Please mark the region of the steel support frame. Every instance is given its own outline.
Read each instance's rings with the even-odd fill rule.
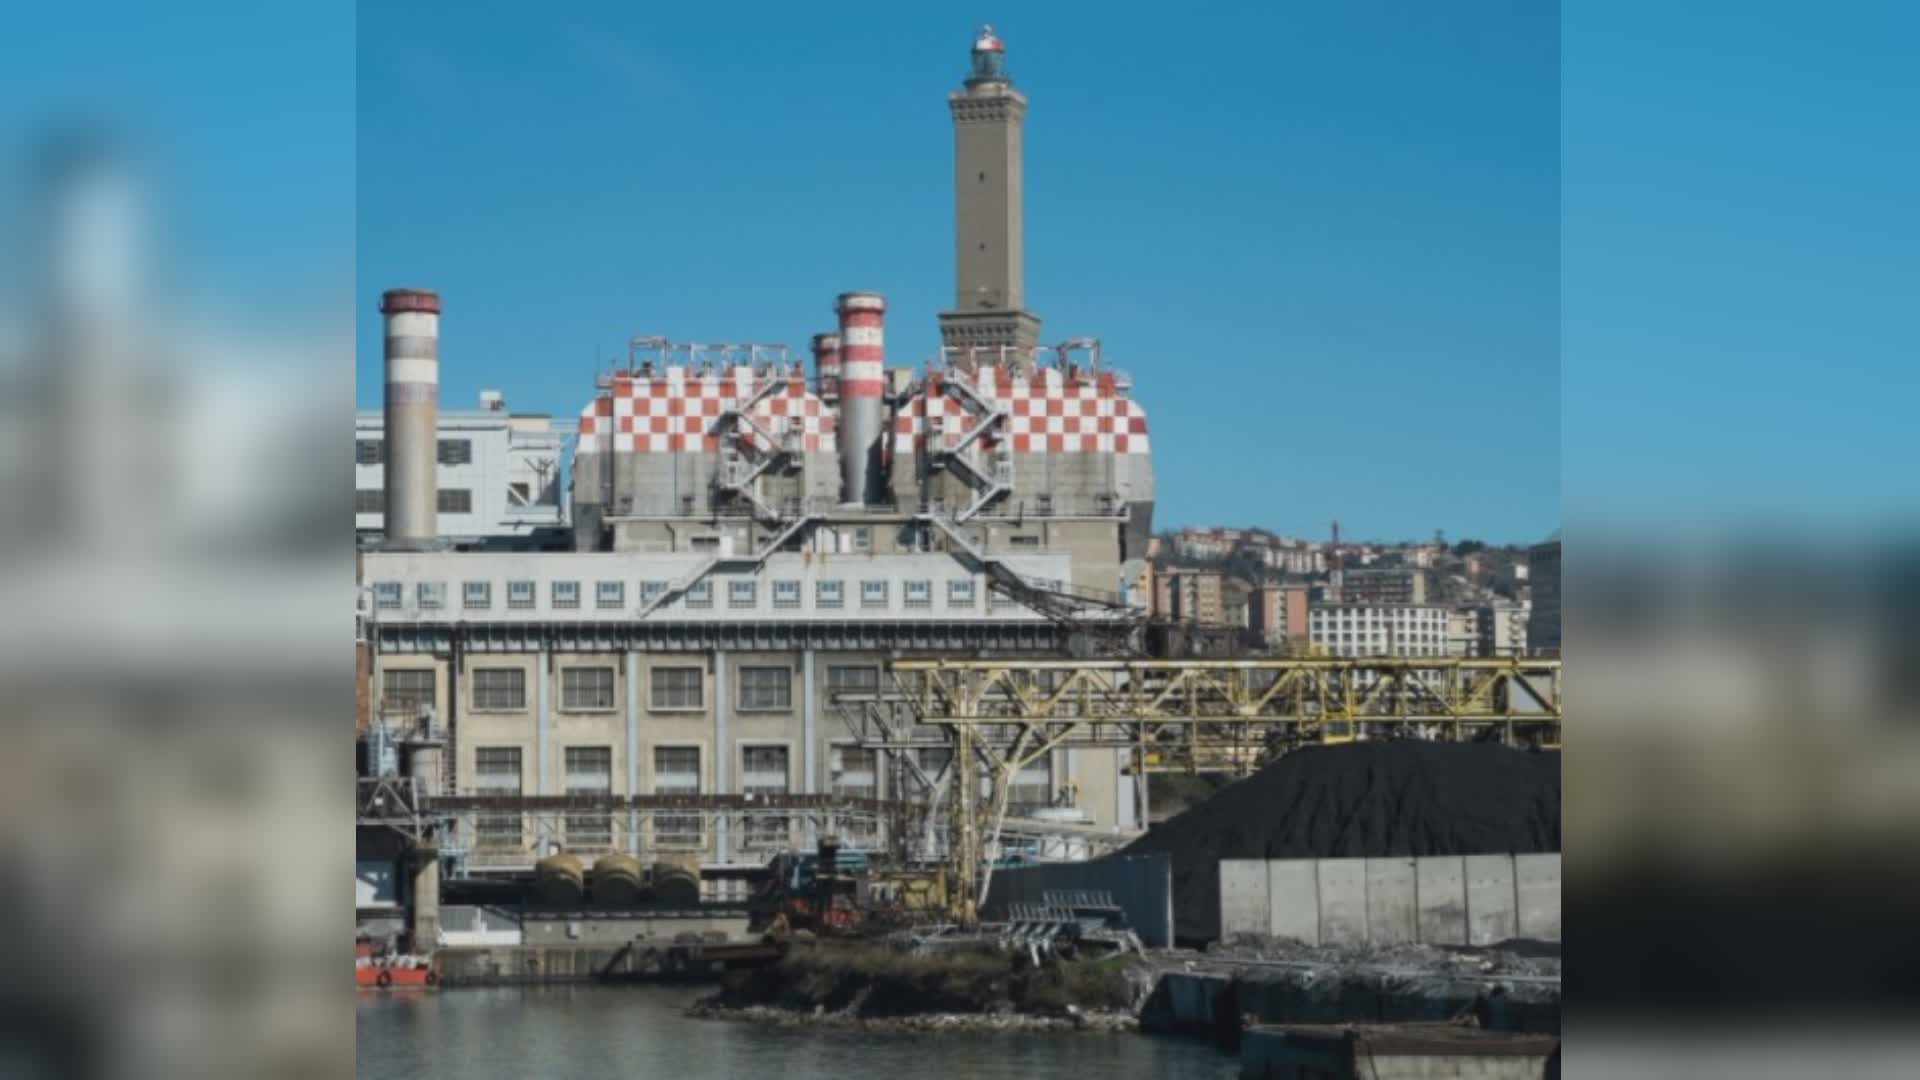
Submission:
[[[953,750],[949,818],[956,874],[956,915],[974,919],[991,885],[991,854],[999,844],[1012,779],[1019,770],[1063,747],[1112,747],[1132,750],[1136,770],[1177,762],[1183,766],[1246,772],[1273,754],[1307,742],[1340,742],[1365,737],[1408,737],[1457,741],[1487,739],[1558,747],[1562,720],[1559,660],[1380,657],[1341,659],[1158,660],[895,660],[890,666],[894,693],[836,702],[857,734],[877,747],[901,749],[929,744],[927,728],[939,729]]]

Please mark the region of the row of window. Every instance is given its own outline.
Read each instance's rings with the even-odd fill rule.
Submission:
[[[443,513],[471,513],[473,509],[471,489],[440,488],[437,493],[437,510]],[[360,514],[385,513],[386,501],[384,489],[357,489],[355,493],[355,513]]]
[[[775,795],[790,792],[790,750],[785,745],[751,745],[741,747],[741,791],[746,794]],[[692,746],[663,746],[653,748],[654,794],[695,796],[701,793],[701,748]],[[567,747],[564,753],[566,795],[604,795],[612,791],[612,747]],[[878,796],[877,750],[835,746],[830,759],[832,793],[843,796],[873,798]],[[522,750],[518,747],[477,747],[475,788],[488,795],[519,794],[524,791]],[[568,847],[581,850],[611,846],[613,823],[607,812],[587,811],[568,812],[563,822]],[[476,822],[476,846],[491,850],[518,849],[525,843],[524,822],[520,814],[481,814]],[[698,846],[703,843],[701,816],[663,813],[653,816],[654,842],[661,847]],[[779,815],[749,815],[743,840],[747,846],[785,846],[791,823]]]
[[[560,709],[564,711],[609,711],[617,707],[614,666],[568,666],[560,669]],[[467,678],[472,708],[477,711],[524,711],[527,706],[526,669],[519,667],[474,667]],[[792,705],[792,670],[784,667],[738,667],[736,708],[745,711],[788,711]],[[650,669],[649,700],[651,709],[664,711],[704,709],[705,669],[699,666],[663,666]],[[382,691],[386,706],[418,709],[434,705],[437,675],[433,669],[391,669],[383,672]],[[879,669],[871,666],[831,666],[826,681],[828,693],[877,691],[879,684]]]
[[[473,458],[472,441],[468,439],[440,439],[437,445],[437,460],[440,465],[459,465],[470,464]],[[356,465],[377,465],[385,463],[384,440],[358,439],[356,443]]]
[[[735,579],[727,582],[727,606],[731,609],[754,609],[759,605],[759,579]],[[627,582],[605,580],[594,582],[594,605],[601,610],[620,610],[627,607]],[[769,583],[772,606],[778,610],[797,610],[802,606],[803,582],[796,580],[776,580]],[[902,602],[909,610],[931,610],[935,593],[934,582],[922,579],[902,582]],[[834,580],[815,581],[814,602],[815,610],[838,610],[846,608],[845,582]],[[549,583],[549,604],[553,609],[578,609],[581,605],[581,582],[558,579]],[[946,609],[972,610],[976,604],[976,583],[968,578],[946,581]],[[859,581],[859,608],[886,609],[890,603],[892,582],[885,580]],[[464,610],[491,610],[493,603],[493,584],[486,581],[463,582],[460,601]],[[375,608],[391,610],[403,608],[406,598],[405,583],[384,580],[373,585]],[[415,582],[415,604],[422,609],[443,609],[447,604],[445,581]],[[506,604],[507,609],[533,609],[536,601],[536,582],[529,580],[507,581]],[[695,584],[683,593],[686,608],[710,609],[714,606],[713,583],[709,578]],[[668,583],[662,580],[639,581],[638,603],[649,604],[667,589]],[[993,602],[999,607],[1006,601],[997,593]]]

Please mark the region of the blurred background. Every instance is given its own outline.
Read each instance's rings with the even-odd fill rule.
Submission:
[[[340,1076],[353,1068],[350,1003],[339,978],[353,922],[344,887],[351,861],[350,671],[345,661],[353,612],[347,436],[352,393],[355,11],[347,4],[194,4],[14,5],[0,29],[0,575],[0,916],[10,944],[0,962],[0,1072],[8,1076]]]
[[[1920,38],[1920,10],[1903,3],[1568,2],[1562,17],[1562,404],[1567,692],[1580,721],[1568,725],[1565,772],[1568,1065],[1612,1075],[1909,1075],[1915,1070],[1916,835],[1920,833],[1920,689],[1914,633],[1920,576],[1920,487],[1913,478],[1920,228],[1910,197],[1920,179],[1914,131],[1920,95],[1908,65]]]
[[[1910,77],[1920,18],[1912,5],[1568,0],[1563,6],[1562,380],[1561,419],[1567,555],[1565,658],[1576,717],[1567,734],[1568,1065],[1581,1074],[1912,1075],[1917,835],[1920,823],[1920,678],[1913,635],[1920,564],[1914,413],[1920,282],[1920,86]],[[209,1],[162,7],[107,3],[15,7],[0,34],[0,674],[0,908],[14,953],[0,961],[0,1060],[9,1076],[319,1076],[352,1069],[351,1001],[344,987],[349,862],[352,561],[346,435],[352,402],[356,10],[346,3],[256,6]],[[377,32],[378,6],[361,7],[358,33]]]

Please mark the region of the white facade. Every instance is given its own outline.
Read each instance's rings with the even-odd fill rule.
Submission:
[[[560,478],[565,435],[544,415],[515,415],[506,411],[497,394],[482,394],[483,409],[440,412],[438,423],[438,532],[453,541],[525,536],[536,529],[560,527],[567,523]],[[356,533],[375,534],[383,530],[384,484],[384,416],[380,410],[357,411],[355,421]]]
[[[1499,602],[1478,610],[1478,626],[1480,642],[1478,655],[1499,657],[1522,656],[1527,655],[1527,630],[1531,609],[1525,604]]]
[[[413,623],[536,622],[631,622],[670,584],[685,577],[709,560],[698,553],[464,553],[454,559],[433,553],[368,552],[363,570],[372,620]],[[955,558],[927,554],[834,556],[815,553],[774,553],[756,570],[716,571],[645,617],[659,621],[736,622],[758,620],[973,619],[1045,621],[1043,616],[988,589],[983,575],[972,573]],[[1007,562],[1028,581],[1066,581],[1070,575],[1070,558],[1063,553],[1009,558]]]
[[[1316,649],[1335,657],[1391,656],[1404,657],[1446,657],[1451,626],[1450,611],[1446,607],[1419,605],[1323,605],[1314,607],[1309,614],[1309,640]]]

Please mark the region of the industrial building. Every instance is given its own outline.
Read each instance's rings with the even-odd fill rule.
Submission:
[[[439,295],[424,289],[391,290],[382,301],[388,329],[384,537],[361,558],[372,714],[424,748],[421,782],[433,793],[470,796],[847,794],[885,799],[915,799],[944,781],[948,750],[864,746],[842,695],[875,692],[891,658],[1061,656],[1081,626],[1131,622],[1142,614],[1155,493],[1146,418],[1129,375],[1105,363],[1097,338],[1073,338],[1043,349],[1022,292],[1021,138],[1027,101],[1014,87],[1000,39],[985,31],[974,41],[968,75],[949,100],[955,135],[956,308],[938,315],[946,348],[919,370],[888,364],[885,296],[861,290],[822,297],[823,326],[805,360],[778,345],[689,343],[635,336],[623,361],[587,388],[570,473],[568,551],[446,550],[454,515],[439,503],[453,475],[434,464],[455,415],[437,413]],[[768,850],[813,842],[801,820],[772,814],[735,822],[660,813],[646,820],[583,810],[558,820],[514,812],[484,814],[441,844],[475,868],[524,868],[548,852],[677,851],[712,866],[765,861]],[[1010,786],[1013,812],[1075,805],[1094,826],[1123,831],[1144,827],[1143,784],[1122,775],[1123,749],[1060,749],[1022,768]]]
[[[478,410],[437,410],[434,438],[436,535],[450,546],[538,549],[567,547],[565,494],[561,474],[568,435],[546,414],[510,412],[499,391],[482,391]],[[363,548],[385,536],[386,482],[388,451],[384,410],[360,410],[355,415],[355,525],[357,538]]]

